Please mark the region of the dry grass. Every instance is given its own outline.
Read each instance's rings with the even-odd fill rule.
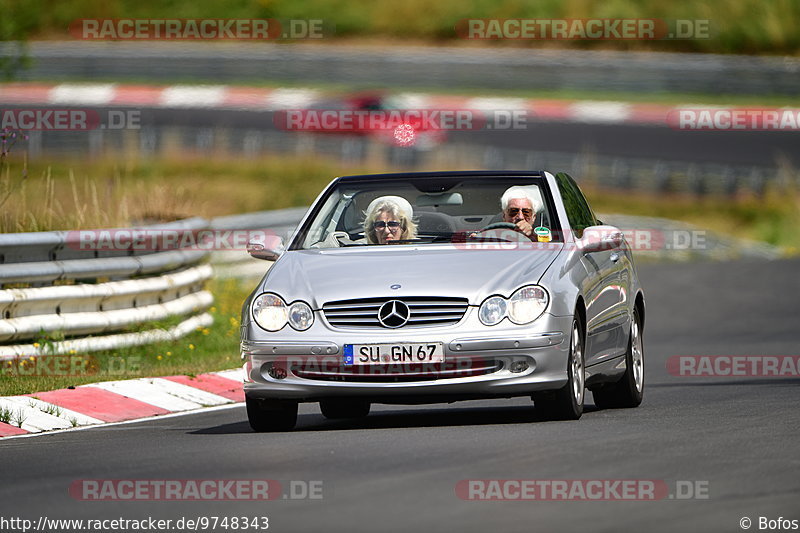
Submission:
[[[9,195],[4,205],[0,206],[0,232],[39,231],[124,226],[173,220],[195,216],[213,217],[228,214],[310,204],[323,186],[342,170],[337,165],[307,158],[269,157],[251,160],[227,159],[205,159],[172,157],[167,159],[120,162],[119,159],[39,161],[28,164],[26,179],[20,177],[22,165],[11,164],[0,172],[0,198]]]
[[[699,197],[686,194],[659,195],[626,191],[611,191],[600,189],[589,189],[585,191],[594,211],[601,212],[668,218],[681,221],[731,237],[764,242],[782,247],[787,254],[794,255],[800,253],[800,199],[800,193],[792,188],[768,187],[763,196],[743,193],[734,198],[714,196]]]

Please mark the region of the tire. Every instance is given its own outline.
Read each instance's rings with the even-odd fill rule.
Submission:
[[[360,400],[345,400],[337,399],[335,400],[324,400],[320,401],[320,408],[322,413],[326,418],[331,419],[360,418],[366,417],[370,413],[371,403]]]
[[[644,388],[644,352],[642,336],[641,320],[639,311],[635,310],[628,346],[625,356],[626,370],[622,377],[618,382],[606,385],[593,391],[594,402],[596,406],[604,409],[609,408],[633,408],[638,406],[642,403]]]
[[[272,401],[266,402],[262,400],[252,399],[246,398],[246,405],[248,418],[251,428],[256,432],[266,432],[289,431],[295,427],[297,419],[298,403],[290,401]]]
[[[548,418],[558,420],[577,420],[582,416],[586,389],[585,384],[584,336],[583,327],[578,318],[573,318],[570,339],[570,346],[567,370],[568,381],[566,385],[551,395],[542,395],[535,398],[535,407],[543,409]]]

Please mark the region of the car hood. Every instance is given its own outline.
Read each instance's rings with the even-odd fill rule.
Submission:
[[[300,299],[306,301],[316,310],[328,301],[374,297],[435,296],[468,298],[470,305],[479,305],[488,295],[499,294],[507,297],[521,285],[537,283],[564,245],[550,243],[548,249],[504,250],[470,250],[432,245],[421,247],[376,247],[291,251],[284,253],[269,271],[260,286],[261,290],[277,293],[289,302]]]

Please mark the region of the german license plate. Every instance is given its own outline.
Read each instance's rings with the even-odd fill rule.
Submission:
[[[441,363],[445,361],[443,342],[407,343],[383,344],[344,344],[344,365],[366,365],[400,363]]]

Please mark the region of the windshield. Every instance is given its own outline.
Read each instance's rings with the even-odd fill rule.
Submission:
[[[534,177],[449,177],[443,178],[429,177],[387,178],[368,180],[343,180],[315,205],[312,216],[305,224],[293,243],[291,249],[335,248],[352,246],[413,245],[472,240],[505,241],[524,239],[536,241],[558,241],[552,202],[544,180]]]

